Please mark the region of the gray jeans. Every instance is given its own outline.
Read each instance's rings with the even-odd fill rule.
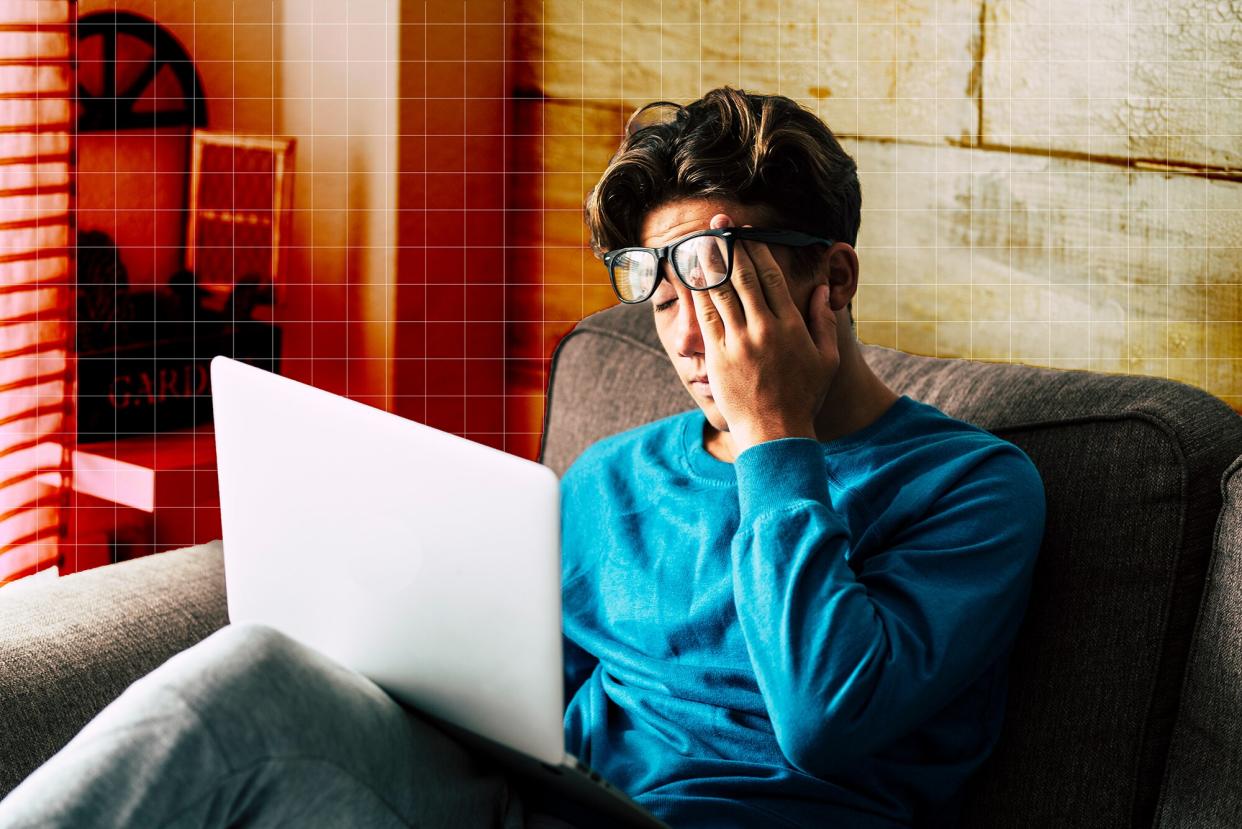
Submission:
[[[222,827],[243,826],[442,827],[524,829],[570,826],[549,816],[529,814],[522,798],[502,772],[468,751],[417,713],[395,702],[375,684],[264,625],[229,625],[171,659],[129,687],[56,754],[0,802],[0,827]]]

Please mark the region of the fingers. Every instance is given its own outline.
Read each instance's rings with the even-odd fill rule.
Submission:
[[[760,296],[760,303],[755,303],[755,295],[760,292],[756,285],[756,277],[753,269],[745,255],[742,245],[735,242],[733,246],[733,263],[731,280],[711,290],[717,305],[728,305],[737,309],[735,316],[726,319],[731,325],[734,318],[739,319],[743,327],[748,321],[756,322],[769,313]],[[714,215],[708,225],[713,229],[733,226],[733,222],[728,215],[722,213]],[[713,244],[725,245],[725,240],[706,236]]]
[[[764,320],[774,318],[777,306],[771,303],[767,294],[766,281],[778,282],[784,288],[784,277],[765,244],[740,242],[733,245],[733,263],[731,283],[736,300],[741,307],[745,318],[752,325],[762,326]],[[716,214],[709,223],[712,228],[728,227],[733,224],[726,214]],[[791,307],[792,303],[786,288],[786,299]]]
[[[726,333],[739,332],[746,328],[748,322],[747,313],[737,291],[728,281],[707,291],[692,291],[696,298],[703,297],[712,305],[722,319],[724,324]],[[733,278],[736,279],[737,273],[735,269]]]
[[[730,331],[736,332],[744,329],[747,323],[747,316],[740,298],[731,282],[737,279],[737,270],[735,261],[732,280],[705,291],[692,291],[696,301],[696,309],[701,308],[700,298],[707,300],[707,304],[713,308],[723,322],[722,337]],[[727,269],[727,249],[725,240],[712,237],[701,237],[696,246],[696,271],[701,271],[700,277],[715,280]],[[712,228],[731,226],[729,216],[718,214],[709,222]],[[736,255],[737,245],[734,249]]]
[[[799,313],[790,293],[786,276],[781,270],[767,244],[753,241],[744,241],[735,246],[735,259],[740,255],[737,251],[741,250],[757,276],[756,281],[767,307],[774,316],[787,319]],[[734,278],[736,281],[738,261],[734,262]]]
[[[725,325],[720,313],[709,295],[710,291],[690,291],[699,327],[705,343],[723,344],[725,339]]]

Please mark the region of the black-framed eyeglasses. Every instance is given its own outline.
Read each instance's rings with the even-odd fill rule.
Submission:
[[[738,239],[800,247],[818,244],[834,245],[835,241],[795,231],[762,229],[749,227],[727,227],[696,232],[660,248],[630,247],[616,249],[603,253],[603,261],[607,268],[613,289],[622,303],[635,304],[643,302],[652,296],[664,275],[661,262],[667,258],[679,280],[690,290],[708,290],[729,280],[732,276],[734,244]]]

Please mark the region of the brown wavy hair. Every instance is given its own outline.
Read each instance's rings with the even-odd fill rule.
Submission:
[[[649,211],[674,200],[699,197],[724,197],[748,206],[763,206],[773,214],[780,227],[855,244],[860,223],[861,192],[855,163],[820,118],[785,96],[753,94],[726,86],[711,91],[687,106],[659,101],[638,109],[627,124],[625,138],[585,201],[584,208],[592,249],[598,258],[607,250],[640,244],[640,228]],[[822,252],[822,247],[795,248],[795,264],[800,271],[807,272]]]

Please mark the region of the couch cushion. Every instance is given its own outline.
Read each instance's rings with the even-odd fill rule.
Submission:
[[[1152,822],[1221,497],[1218,484],[1223,469],[1242,452],[1242,420],[1219,400],[1190,386],[1158,379],[921,357],[865,345],[864,358],[890,387],[988,429],[1022,447],[1038,466],[1047,490],[1048,520],[1029,612],[1013,654],[1008,717],[999,746],[970,787],[963,826],[1144,826]],[[556,348],[547,405],[541,459],[560,474],[594,440],[694,405],[665,356],[645,306],[617,306],[584,319]]]
[[[1224,505],[1218,522],[1211,566],[1193,641],[1185,687],[1173,739],[1159,813],[1159,826],[1163,829],[1234,829],[1242,815],[1242,456],[1227,471],[1222,482]]]
[[[0,590],[0,798],[70,740],[91,718],[135,680],[227,623],[220,540],[209,544],[153,555],[30,585],[17,582]]]

